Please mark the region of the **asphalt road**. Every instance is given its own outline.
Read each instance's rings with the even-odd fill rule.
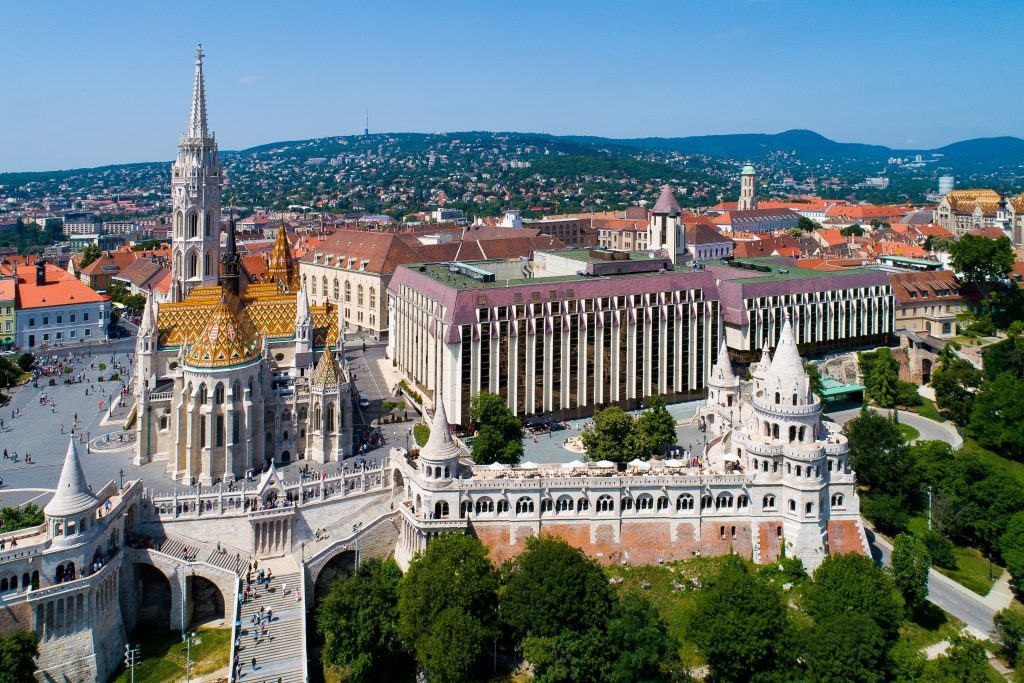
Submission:
[[[936,440],[949,442],[954,448],[959,448],[962,444],[962,439],[955,429],[947,425],[939,423],[911,412],[897,411],[900,422],[915,428],[920,432],[919,440]],[[860,406],[847,408],[843,407],[829,412],[826,415],[837,423],[842,425],[859,415]],[[873,408],[877,412],[886,414],[890,412]]]
[[[981,634],[989,634],[993,629],[994,610],[983,603],[979,597],[972,597],[974,593],[956,584],[933,569],[929,574],[928,586],[929,590],[928,600],[940,608],[954,616]],[[890,563],[890,547],[869,530],[866,531],[874,559],[887,567]]]

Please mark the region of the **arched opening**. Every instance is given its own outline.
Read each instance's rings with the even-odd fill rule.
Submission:
[[[921,362],[922,385],[926,385],[929,384],[931,379],[933,363],[930,359],[924,358]]]
[[[147,625],[166,630],[170,629],[171,591],[170,582],[164,574],[150,564],[133,564],[138,596],[138,613],[139,625]]]
[[[191,251],[188,256],[186,276],[189,278],[193,278],[197,276],[199,268],[199,260],[197,251]]]
[[[193,212],[188,215],[187,220],[188,225],[187,234],[189,238],[194,238],[198,236],[198,214]]]
[[[515,515],[530,514],[534,512],[534,502],[532,499],[525,497],[520,497],[516,502]]]
[[[573,501],[568,495],[562,495],[557,499],[555,513],[571,512],[573,509]]]
[[[688,511],[694,509],[694,500],[692,495],[688,494],[682,494],[677,498],[676,505],[676,511]]]
[[[318,603],[327,596],[333,583],[340,578],[347,578],[353,574],[355,567],[355,550],[346,550],[329,559],[318,575],[314,587],[314,600]]]
[[[614,501],[612,497],[608,495],[601,495],[597,501],[596,508],[597,512],[614,512]]]
[[[192,575],[188,577],[190,590],[189,601],[192,611],[192,626],[212,621],[221,620],[226,618],[224,597],[216,584],[202,576]]]
[[[449,517],[449,505],[447,501],[442,500],[436,502],[434,508],[434,517],[438,519],[443,519]]]

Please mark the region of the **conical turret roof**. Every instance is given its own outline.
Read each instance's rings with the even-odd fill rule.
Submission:
[[[767,371],[770,366],[771,359],[769,353],[769,347],[767,338],[763,341],[762,350],[762,354],[761,358],[752,374],[753,378],[763,379],[766,375]]]
[[[725,339],[723,338],[720,345],[716,363],[711,372],[711,383],[720,386],[731,386],[736,384],[738,380],[733,370]]]
[[[670,186],[665,184],[662,189],[661,193],[652,210],[652,214],[667,214],[671,216],[679,215],[681,210],[680,206]]]
[[[311,380],[313,386],[335,387],[339,385],[340,381],[340,370],[334,358],[330,348],[328,346],[324,351],[315,369]]]
[[[138,332],[139,337],[157,333],[157,306],[154,293],[151,288],[146,297],[146,302]]]
[[[57,487],[55,495],[44,508],[45,515],[49,517],[57,517],[70,516],[91,510],[98,504],[98,500],[89,489],[79,458],[73,435],[70,440],[66,456]]]
[[[283,283],[286,289],[295,292],[298,288],[297,267],[292,256],[285,223],[282,222],[277,233],[265,276],[265,282]]]
[[[459,457],[460,451],[452,436],[440,390],[436,394],[436,408],[432,419],[430,435],[427,442],[420,451],[420,458],[430,460],[448,460]]]
[[[784,320],[778,344],[768,373],[768,377],[789,382],[794,380],[803,381],[806,377],[802,359],[799,353],[791,321],[787,310]]]

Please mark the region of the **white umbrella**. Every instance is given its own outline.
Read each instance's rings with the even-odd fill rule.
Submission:
[[[584,468],[587,466],[583,461],[575,460],[567,463],[561,463],[561,469],[566,470],[572,470]]]
[[[613,462],[606,460],[602,460],[594,463],[594,467],[601,468],[612,468],[616,466]]]
[[[634,459],[628,463],[629,466],[640,469],[651,469],[651,462],[645,461],[638,459]]]
[[[487,466],[488,469],[493,470],[504,470],[508,468],[508,465],[496,462]]]
[[[531,461],[527,461],[520,464],[519,467],[522,469],[527,469],[531,470],[538,469],[538,465]]]
[[[669,459],[664,462],[665,466],[672,468],[682,467],[685,463],[681,460],[672,458],[674,459]]]

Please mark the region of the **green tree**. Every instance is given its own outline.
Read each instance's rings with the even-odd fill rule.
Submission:
[[[34,659],[39,656],[37,635],[33,632],[25,630],[16,630],[1,638],[0,639],[0,683],[20,683],[33,680],[33,673],[36,668]]]
[[[925,531],[920,534],[919,538],[924,544],[934,565],[940,567],[948,569],[957,569],[957,562],[953,550],[953,546],[950,540],[937,531]]]
[[[630,591],[621,596],[612,613],[607,629],[610,646],[611,661],[606,679],[612,683],[631,683],[635,681],[656,681],[664,679],[673,667],[664,665],[678,649],[678,645],[669,634],[667,625],[652,602],[640,593]]]
[[[993,380],[983,382],[974,399],[970,418],[966,433],[974,438],[984,447],[1004,453],[1015,460],[1024,457],[1024,381],[1007,372],[1001,374]]]
[[[894,643],[898,635],[903,613],[903,605],[890,577],[875,565],[871,558],[857,554],[836,554],[827,556],[813,574],[813,581],[805,587],[804,598],[805,611],[820,624],[832,617],[844,617],[854,614],[861,614],[870,618],[880,629],[888,643]]]
[[[1010,272],[1016,259],[1010,239],[1004,236],[994,240],[983,236],[967,234],[949,245],[950,263],[953,270],[961,274],[963,280],[976,286],[981,293],[983,300],[987,300],[992,289],[1006,278]]]
[[[888,348],[883,348],[870,352],[861,352],[857,354],[862,376],[864,377],[865,391],[866,397],[879,406],[885,408],[891,408],[897,405],[900,390],[898,377],[899,363],[891,354]]]
[[[531,536],[527,541],[526,548],[512,563],[506,584],[501,593],[501,616],[517,640],[531,635],[544,637],[557,635],[566,630],[581,632],[596,625],[603,625],[616,601],[603,569],[579,549],[554,535]]]
[[[756,680],[755,673],[767,679],[775,672],[792,668],[790,628],[782,593],[758,575],[739,557],[731,555],[726,557],[720,570],[696,596],[688,632],[703,654],[715,680],[732,681]]]
[[[44,515],[41,509],[35,503],[29,503],[23,507],[15,506],[3,507],[0,511],[0,529],[4,532],[14,531],[19,529],[37,526],[44,522]]]
[[[984,377],[991,380],[1004,373],[1009,373],[1018,379],[1024,379],[1024,337],[1014,336],[986,347],[982,353]]]
[[[875,683],[885,680],[885,674],[888,668],[886,639],[881,629],[867,615],[852,613],[850,614],[829,616],[805,632],[802,642],[801,654],[807,665],[807,680],[816,683]]]
[[[964,633],[958,633],[949,638],[949,645],[945,654],[933,662],[926,668],[923,680],[929,683],[977,683],[988,679],[989,667],[984,646],[976,639]]]
[[[864,228],[857,223],[845,227],[840,230],[840,234],[847,237],[854,236],[858,237],[864,235]]]
[[[812,232],[822,227],[821,224],[806,217],[801,215],[798,220],[796,227],[800,232]]]
[[[591,461],[608,460],[614,462],[624,463],[631,459],[627,445],[630,439],[634,425],[633,417],[617,406],[611,406],[595,413],[592,428],[583,432],[582,441],[587,456]]]
[[[649,401],[649,408],[641,413],[634,421],[631,431],[627,440],[627,451],[635,457],[646,459],[653,455],[662,454],[666,448],[676,443],[677,437],[674,418],[670,414],[664,401],[660,396],[652,396]]]
[[[995,631],[999,638],[1003,652],[1011,666],[1017,667],[1024,663],[1019,657],[1024,643],[1024,608],[1017,606],[1011,606],[997,612],[994,616]]]
[[[497,575],[487,555],[487,549],[475,538],[459,533],[447,533],[432,540],[425,553],[414,558],[398,586],[398,633],[402,643],[414,656],[418,664],[427,670],[432,681],[450,682],[469,680],[473,668],[484,657],[497,633],[495,629],[498,580]]]
[[[935,393],[936,403],[945,416],[960,425],[966,425],[971,415],[975,392],[982,380],[982,374],[968,361],[955,355],[955,350],[960,348],[957,342],[948,342],[939,355],[939,365],[932,375],[930,383]]]
[[[102,251],[97,244],[87,244],[82,251],[82,257],[80,261],[80,267],[84,268],[94,262],[102,256]]]
[[[931,563],[931,558],[926,545],[919,539],[909,534],[902,533],[894,538],[890,569],[895,585],[902,595],[907,606],[912,609],[921,608],[928,594],[928,574]]]
[[[999,542],[999,550],[1005,565],[1014,581],[1020,587],[1024,582],[1024,510],[1014,514],[1009,521],[1006,529],[1001,536]]]
[[[859,416],[845,424],[844,432],[848,439],[850,465],[857,472],[859,483],[870,487],[872,492],[893,495],[902,501],[908,499],[916,487],[913,464],[907,456],[907,446],[895,420],[863,407]]]
[[[489,392],[479,392],[470,400],[470,419],[477,431],[472,444],[472,456],[475,463],[483,465],[497,462],[507,464],[516,464],[521,460],[523,453],[522,439],[523,435],[522,424],[500,396]]]
[[[317,629],[324,638],[323,661],[346,670],[348,680],[359,682],[363,681],[390,680],[396,672],[403,672],[407,669],[398,637],[397,588],[402,576],[400,569],[393,559],[383,560],[372,558],[362,563],[351,578],[335,580],[328,595],[318,608],[316,618]]]
[[[906,530],[910,520],[903,500],[898,497],[881,493],[869,493],[861,497],[861,510],[864,517],[871,521],[875,528],[884,534],[893,535]]]
[[[804,362],[804,370],[808,377],[810,384],[810,388],[813,393],[820,396],[823,387],[822,378],[820,372],[815,364],[811,362]]]
[[[428,441],[430,433],[430,428],[427,424],[417,423],[413,428],[413,436],[418,447],[424,446]]]
[[[35,364],[35,359],[32,353],[28,352],[22,352],[17,359],[17,364],[20,369],[25,372],[29,372]]]
[[[596,627],[582,632],[565,631],[558,635],[545,637],[533,636],[526,638],[522,643],[524,657],[529,661],[534,670],[533,680],[539,683],[601,683],[609,679],[609,650],[611,646],[606,632]]]

